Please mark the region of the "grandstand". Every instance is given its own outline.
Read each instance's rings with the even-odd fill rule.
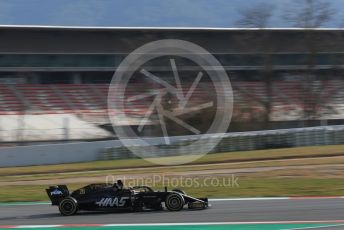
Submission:
[[[15,27],[1,26],[0,32],[0,141],[4,143],[13,143],[39,141],[78,140],[89,140],[114,138],[115,134],[108,128],[109,122],[107,115],[107,97],[109,85],[114,72],[124,57],[136,48],[151,41],[169,38],[191,41],[210,51],[221,63],[230,77],[234,94],[234,105],[233,124],[228,131],[243,131],[281,128],[289,128],[323,124],[342,124],[344,119],[344,93],[342,89],[344,85],[343,69],[344,61],[344,47],[342,41],[344,31],[327,29],[315,30],[289,29],[266,29],[262,30],[246,29],[169,28],[98,28],[19,26]],[[149,107],[146,102],[135,102],[125,111],[129,118],[123,122],[123,126],[137,126]],[[206,81],[199,85],[191,99],[191,103],[201,102],[208,97],[213,97],[211,90],[211,83]],[[171,68],[159,61],[146,66],[154,74],[166,74]],[[188,79],[195,70],[191,63],[181,61],[180,76],[185,76],[187,89]],[[131,84],[128,94],[147,88],[150,83],[140,80]],[[307,33],[312,33],[314,40],[307,41]],[[264,36],[264,40],[255,38]]]
[[[49,85],[31,84],[22,84],[6,85],[2,84],[0,87],[1,115],[24,114],[74,114],[87,117],[104,115],[107,111],[107,99],[109,84],[53,84]],[[303,100],[303,91],[299,81],[277,81],[273,83],[272,107],[273,111],[272,116],[272,121],[298,120],[302,120]],[[264,113],[264,107],[261,102],[267,99],[267,90],[264,84],[258,81],[252,82],[233,82],[237,113],[234,119],[239,121],[245,117],[242,107],[251,107],[256,113]],[[342,87],[344,87],[344,80],[331,80],[329,81],[318,81],[313,84],[324,86],[324,88],[320,90],[322,103],[321,107],[317,108],[318,118],[323,120],[334,119],[342,119],[344,108]],[[137,104],[134,111],[127,112],[139,116],[145,114],[147,107],[143,107],[140,111]],[[203,89],[199,89],[197,97],[201,96],[208,93],[205,89],[209,87],[204,86]],[[133,85],[130,87],[138,89],[148,87],[138,83],[138,86]],[[106,119],[100,122],[107,123]]]

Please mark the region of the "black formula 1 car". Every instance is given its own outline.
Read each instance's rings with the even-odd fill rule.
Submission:
[[[175,189],[169,192],[165,186],[164,191],[155,191],[151,188],[147,186],[139,186],[131,188],[124,188],[116,183],[114,185],[102,184],[91,184],[76,190],[74,192],[70,193],[66,185],[50,186],[46,191],[53,205],[58,206],[61,214],[67,216],[76,214],[78,210],[99,211],[133,211],[156,210],[163,210],[163,204],[170,211],[181,211],[186,204],[189,209],[204,209],[208,207],[208,198],[195,198],[185,194],[182,190]]]

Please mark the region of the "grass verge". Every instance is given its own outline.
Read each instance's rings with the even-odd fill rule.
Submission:
[[[206,155],[191,164],[206,164],[232,162],[244,162],[268,160],[304,158],[338,156],[344,156],[344,145],[332,145],[330,146],[319,146],[303,147],[291,148],[275,149],[263,150],[247,151],[233,152],[210,154]],[[53,173],[78,172],[84,171],[118,169],[154,167],[157,167],[151,163],[141,159],[128,159],[126,160],[118,160],[98,161],[83,163],[63,164],[39,166],[17,167],[0,168],[0,176],[36,174]]]
[[[182,187],[187,193],[193,196],[202,197],[218,198],[229,197],[272,197],[295,196],[342,196],[344,193],[344,182],[342,178],[328,178],[324,179],[318,178],[287,178],[282,180],[278,178],[254,178],[239,178],[238,182],[239,187],[210,186],[202,187]],[[37,185],[31,186],[3,186],[0,190],[0,202],[33,201],[47,201],[48,199],[45,190],[46,186]],[[81,184],[72,184],[67,186],[69,186],[71,190],[81,187]],[[224,178],[218,177],[216,178],[220,180]],[[156,188],[161,188],[163,187],[157,186]]]
[[[210,154],[200,159],[192,165],[164,167],[156,167],[145,161],[137,159],[110,161],[101,161],[86,163],[26,167],[6,168],[0,168],[0,181],[24,181],[24,185],[6,185],[0,186],[0,202],[35,201],[47,201],[47,196],[45,192],[46,185],[25,185],[26,180],[51,179],[80,177],[87,178],[93,175],[104,176],[110,174],[143,174],[152,173],[159,174],[181,172],[193,180],[197,179],[199,186],[189,186],[183,185],[178,187],[183,189],[191,195],[201,197],[205,196],[213,198],[220,197],[246,197],[279,196],[344,196],[344,190],[344,144],[335,146],[324,146],[281,149],[250,151]],[[216,181],[228,180],[233,174],[222,173],[199,175],[194,172],[216,169],[234,169],[243,168],[248,169],[247,173],[238,173],[238,185],[225,186],[216,184],[205,183],[206,176]],[[250,168],[261,167],[275,167],[282,166],[282,168],[263,171],[250,172]],[[177,187],[172,184],[157,183],[153,187],[157,189],[166,187]],[[72,190],[84,186],[76,181],[67,185]],[[302,168],[302,166],[318,166],[322,167],[314,167]],[[301,166],[301,168],[292,168],[288,166]],[[88,170],[99,170],[99,172],[88,172]],[[178,180],[178,176],[170,176],[170,179],[174,177]],[[215,165],[213,163],[226,163]],[[63,173],[58,175],[54,173]]]
[[[61,179],[74,179],[75,182],[80,178],[102,177],[105,178],[105,176],[122,177],[124,175],[129,177],[138,175],[145,176],[152,174],[166,175],[176,173],[200,171],[209,171],[225,169],[247,169],[269,167],[307,166],[312,165],[312,166],[329,165],[335,166],[338,165],[344,165],[344,156],[339,156],[335,157],[326,157],[294,159],[261,161],[229,163],[198,165],[173,166],[161,168],[161,167],[153,168],[155,167],[130,169],[113,169],[94,171],[68,172],[62,173],[45,173],[39,174],[17,175],[0,176],[0,186],[7,182],[15,182],[19,181],[23,183],[35,181],[39,182],[43,180],[47,182],[52,183]]]

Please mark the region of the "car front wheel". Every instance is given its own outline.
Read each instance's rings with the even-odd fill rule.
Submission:
[[[166,197],[165,204],[166,208],[170,211],[180,211],[183,207],[185,205],[185,201],[182,195],[178,193],[171,193]]]

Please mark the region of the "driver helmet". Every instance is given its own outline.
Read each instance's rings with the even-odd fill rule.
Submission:
[[[117,180],[117,184],[116,182],[118,189],[122,190],[120,189],[123,189],[123,185],[124,187],[122,180]]]

